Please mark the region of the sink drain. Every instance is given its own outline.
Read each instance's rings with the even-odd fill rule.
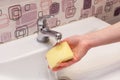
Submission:
[[[63,77],[58,78],[58,80],[73,80],[65,76],[61,76]]]

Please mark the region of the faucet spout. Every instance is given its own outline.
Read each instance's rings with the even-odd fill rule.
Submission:
[[[37,22],[39,32],[38,35],[37,41],[38,40],[40,42],[48,42],[49,41],[49,37],[55,37],[55,38],[57,41],[58,43],[62,38],[62,34],[59,32],[52,30],[50,30],[47,26],[46,18],[47,20],[47,18],[51,18],[51,16],[47,16],[43,17],[40,17],[38,20],[38,24]]]
[[[48,35],[48,36],[52,36],[55,37],[56,40],[61,40],[62,38],[62,34],[59,32],[53,30],[47,29],[49,28],[45,28],[41,30],[42,33]]]

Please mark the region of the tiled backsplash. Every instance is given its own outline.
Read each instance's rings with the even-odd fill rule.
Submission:
[[[0,43],[2,43],[7,42],[12,40],[21,38],[32,34],[36,32],[38,28],[37,27],[36,23],[38,18],[39,17],[47,15],[53,15],[53,17],[47,20],[48,26],[52,28],[60,25],[64,25],[64,24],[78,20],[89,17],[90,16],[95,16],[101,19],[106,21],[113,18],[118,17],[120,17],[120,0],[26,0],[28,1],[22,0],[1,0],[0,3]]]

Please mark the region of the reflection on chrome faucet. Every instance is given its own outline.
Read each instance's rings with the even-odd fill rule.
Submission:
[[[52,18],[54,16],[48,16],[50,15],[47,16],[39,17],[38,22],[37,20],[38,32],[38,36],[37,40],[40,42],[48,42],[49,41],[49,37],[56,37],[54,38],[58,41],[60,41],[62,37],[62,34],[59,32],[52,30],[51,31],[47,25],[47,20],[48,18]],[[40,34],[41,32],[41,36]]]

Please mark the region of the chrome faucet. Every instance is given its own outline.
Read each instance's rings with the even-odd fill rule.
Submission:
[[[55,37],[55,38],[57,41],[58,42],[61,40],[62,36],[63,35],[59,32],[52,30],[51,31],[47,25],[47,20],[48,18],[52,18],[54,16],[45,16],[43,17],[39,17],[37,22],[38,30],[39,31],[38,34],[37,40],[40,42],[49,42],[49,37]]]

